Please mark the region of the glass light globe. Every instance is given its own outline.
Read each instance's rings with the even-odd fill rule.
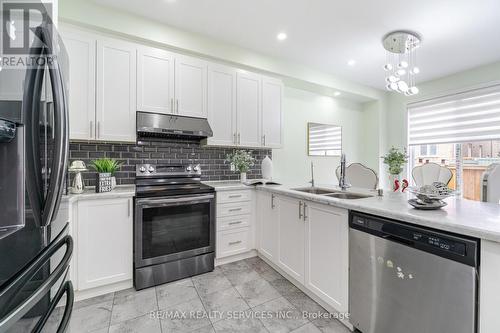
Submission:
[[[418,87],[414,86],[409,88],[409,92],[413,95],[415,95],[419,93],[419,91]]]
[[[388,91],[392,91],[394,89],[391,88],[391,84],[387,84],[386,87],[386,88]]]
[[[396,75],[401,76],[405,75],[406,74],[406,70],[404,69],[400,69],[396,71]]]
[[[420,69],[418,67],[414,67],[412,70],[412,73],[415,74],[419,74],[420,73]]]
[[[404,81],[399,81],[397,84],[397,88],[400,92],[404,93],[409,90],[408,85],[405,81]]]
[[[398,89],[398,84],[394,82],[390,84],[390,85],[391,90],[395,90],[394,91]]]
[[[390,81],[391,83],[399,81],[399,80],[400,79],[395,76],[391,75],[388,79],[389,79],[389,83]]]
[[[408,62],[404,61],[401,61],[398,65],[399,68],[407,68],[408,66]]]
[[[391,71],[393,68],[392,64],[389,64],[389,63],[385,65],[384,68],[385,71]]]

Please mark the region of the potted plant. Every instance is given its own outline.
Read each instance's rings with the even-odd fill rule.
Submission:
[[[240,178],[241,182],[245,182],[247,179],[246,174],[249,170],[255,163],[255,158],[253,158],[250,152],[243,150],[235,150],[234,152],[226,156],[226,162],[229,162],[231,165],[231,170],[237,170],[240,174]]]
[[[93,160],[91,163],[91,167],[97,171],[96,184],[96,193],[108,192],[112,190],[114,186],[113,187],[112,175],[120,169],[121,163],[113,159],[107,158],[100,158],[102,159]],[[115,182],[116,185],[116,179]]]
[[[399,180],[400,174],[402,173],[404,165],[408,162],[408,156],[405,150],[401,151],[399,148],[392,147],[386,155],[382,156],[384,164],[388,165],[388,171],[390,176],[390,180],[394,191],[396,189],[396,185]]]

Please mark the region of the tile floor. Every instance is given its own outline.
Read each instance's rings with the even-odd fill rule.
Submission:
[[[131,289],[105,295],[75,303],[69,333],[89,332],[98,333],[110,333],[125,332],[129,333],[206,332],[319,332],[346,333],[351,332],[335,319],[316,319],[311,321],[302,316],[302,312],[316,313],[320,311],[327,313],[324,309],[289,282],[258,257],[255,257],[217,267],[213,272],[139,291]],[[287,313],[287,318],[279,317],[279,313]]]

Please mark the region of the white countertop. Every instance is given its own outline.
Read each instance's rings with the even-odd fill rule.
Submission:
[[[217,191],[226,191],[239,190],[243,190],[254,189],[255,187],[256,186],[251,186],[245,185],[238,180],[234,180],[236,181],[203,181],[202,183],[212,187]]]
[[[352,192],[369,193],[375,197],[360,199],[340,199],[290,190],[301,186],[267,185],[269,186],[257,186],[257,190],[266,191],[339,207],[385,217],[419,225],[493,241],[500,242],[500,204],[478,202],[457,198],[449,198],[445,200],[449,205],[441,209],[429,211],[415,209],[406,202],[411,196],[411,194],[384,191],[384,197],[378,197],[374,191],[348,190]],[[339,189],[331,186],[316,186],[323,188]]]
[[[104,198],[104,199],[125,198],[131,197],[135,196],[135,185],[117,185],[112,191],[108,192],[100,193],[96,193],[94,187],[87,187],[83,193],[79,194],[73,194],[63,195],[61,201],[64,202],[74,202],[78,200],[88,200]]]

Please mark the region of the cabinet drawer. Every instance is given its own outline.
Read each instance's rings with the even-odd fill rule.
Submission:
[[[217,192],[217,203],[228,203],[235,202],[250,201],[251,199],[251,191],[247,190],[242,190],[244,191],[227,191]]]
[[[217,258],[221,258],[245,252],[250,250],[250,242],[251,232],[249,227],[232,230],[221,231],[217,233],[216,248],[217,254],[216,252]]]
[[[229,230],[237,228],[245,227],[249,227],[250,225],[250,215],[238,215],[236,216],[226,217],[222,217],[217,219],[217,231]]]
[[[249,202],[240,202],[238,203],[233,203],[217,204],[217,217],[223,217],[228,216],[241,215],[250,214],[251,212],[251,203]]]

